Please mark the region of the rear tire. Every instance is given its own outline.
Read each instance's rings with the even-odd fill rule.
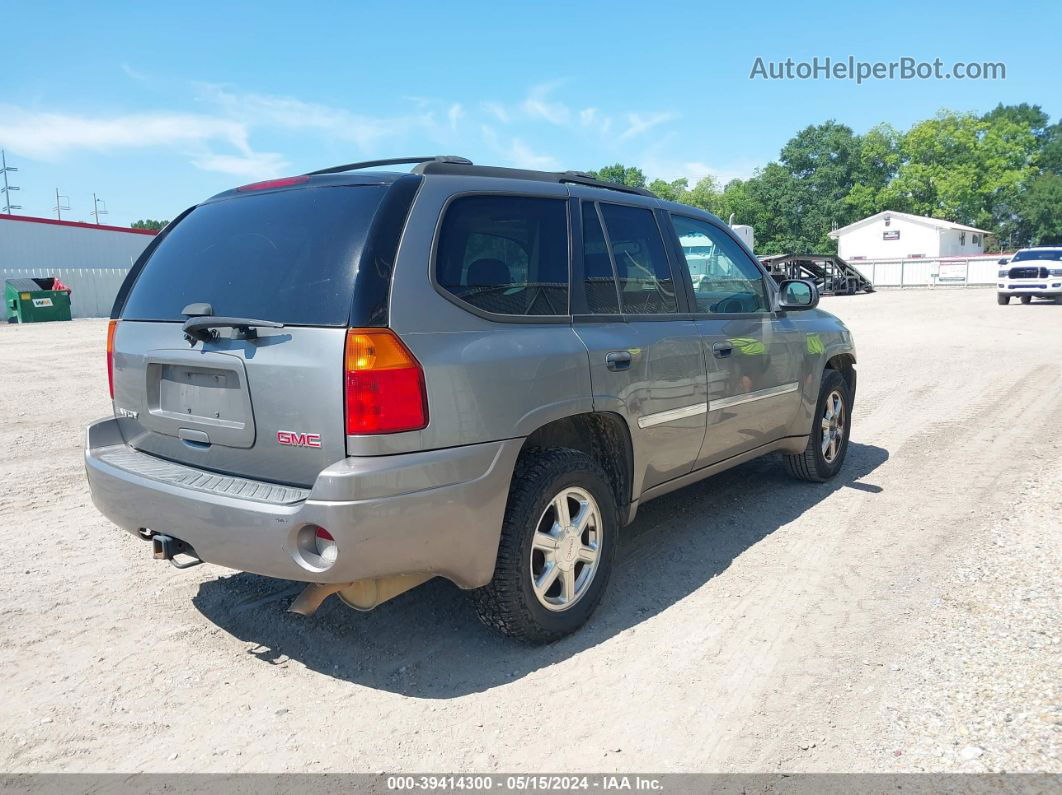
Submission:
[[[826,369],[823,374],[810,435],[805,449],[801,454],[783,456],[787,472],[797,479],[814,482],[823,482],[835,476],[842,466],[847,450],[851,426],[851,395],[847,382],[837,370]]]
[[[997,303],[1000,305],[1008,305],[1010,300],[1011,296],[1003,294],[997,294]]]
[[[1021,304],[1030,304],[1032,300],[1032,296],[1025,295],[1020,297],[1020,300]]]
[[[502,530],[494,576],[490,584],[469,593],[479,620],[508,636],[530,644],[551,643],[575,631],[585,623],[603,597],[614,561],[618,529],[616,501],[605,472],[593,458],[572,448],[529,450],[522,455],[514,473]]]

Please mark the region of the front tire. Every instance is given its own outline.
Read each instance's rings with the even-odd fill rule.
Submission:
[[[1010,295],[1001,294],[997,294],[997,305],[1008,305],[1010,301]]]
[[[851,392],[843,376],[836,370],[826,369],[823,374],[812,427],[807,446],[801,454],[783,456],[787,471],[795,478],[813,482],[823,482],[835,476],[842,466],[847,451],[851,425]]]
[[[603,596],[614,562],[619,520],[614,495],[602,466],[584,453],[568,448],[525,451],[515,469],[503,524],[494,576],[490,584],[470,592],[475,611],[481,621],[506,635],[530,644],[551,643],[573,632],[585,623]]]

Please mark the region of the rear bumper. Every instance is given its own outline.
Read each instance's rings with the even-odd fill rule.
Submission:
[[[116,419],[105,419],[88,426],[85,456],[86,472],[94,504],[109,520],[132,533],[145,529],[175,537],[191,545],[203,561],[263,575],[306,582],[340,583],[395,574],[427,573],[445,577],[466,588],[482,586],[492,578],[510,480],[522,439],[401,455],[344,459],[323,471],[308,494],[295,489],[272,489],[267,485],[242,480],[227,488],[190,484],[180,471],[189,469],[139,453],[125,444]],[[314,564],[314,556],[303,554],[307,525],[325,527],[335,539],[339,550],[336,562],[326,569]]]

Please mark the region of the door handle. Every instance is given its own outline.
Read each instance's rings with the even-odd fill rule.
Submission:
[[[730,356],[733,350],[732,344],[728,342],[716,342],[712,347],[714,356],[717,358],[726,358]]]
[[[612,351],[607,354],[605,358],[606,368],[611,371],[620,371],[629,369],[632,361],[632,356],[630,351]]]

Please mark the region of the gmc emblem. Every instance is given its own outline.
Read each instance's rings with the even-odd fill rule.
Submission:
[[[276,436],[277,442],[282,445],[290,446],[320,448],[321,446],[321,438],[319,434],[293,432],[289,431],[277,431]]]

